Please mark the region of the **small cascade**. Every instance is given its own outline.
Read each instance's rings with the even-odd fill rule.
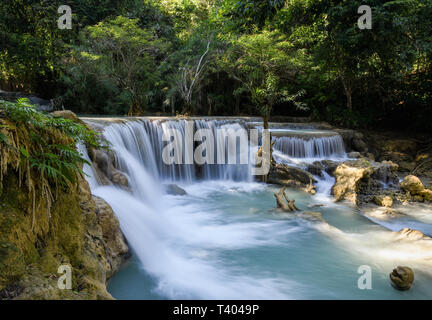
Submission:
[[[288,137],[284,136],[275,138],[276,140],[274,148],[285,155],[295,158],[317,158],[322,159],[339,158],[345,156],[345,150],[343,140],[340,135],[332,135],[334,136],[314,137],[305,138],[297,137]]]

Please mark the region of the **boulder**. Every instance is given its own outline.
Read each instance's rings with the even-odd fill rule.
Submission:
[[[361,156],[360,152],[356,152],[355,151],[348,153],[347,157],[348,156],[350,158],[354,158],[356,159],[361,157]]]
[[[115,168],[115,159],[114,154],[110,151],[108,151],[101,149],[90,148],[89,151],[89,156],[93,163],[93,167],[96,173],[96,177],[99,183],[103,185],[109,185],[113,184],[119,186],[128,191],[130,191],[130,187],[129,180],[125,173],[122,172]]]
[[[360,152],[368,152],[368,148],[366,143],[362,140],[358,138],[354,138],[352,141],[352,145],[354,150],[356,150]]]
[[[391,207],[393,204],[393,198],[389,196],[379,195],[374,197],[374,202],[378,205],[386,207]]]
[[[183,189],[177,185],[175,184],[169,184],[164,186],[165,188],[166,193],[172,195],[181,195],[179,196],[187,195],[187,192]]]
[[[407,175],[403,180],[400,185],[403,190],[407,192],[412,196],[415,201],[432,201],[432,190],[425,188],[425,187],[419,178],[413,175]]]
[[[379,194],[382,192],[383,184],[395,184],[398,182],[398,178],[394,171],[394,167],[388,163],[379,163],[362,158],[358,160],[350,160],[338,165],[334,173],[336,181],[332,189],[332,193],[335,197],[336,201],[347,200],[355,204],[358,204],[360,199],[367,202],[372,201],[374,194]]]
[[[407,175],[403,180],[400,185],[402,189],[414,195],[420,194],[420,192],[424,190],[424,186],[420,179],[417,177],[413,175]]]
[[[338,166],[335,171],[335,175],[336,181],[332,189],[332,193],[337,201],[343,200],[347,200],[357,205],[357,194],[359,190],[359,183],[361,179],[369,179],[373,172],[373,168],[371,166],[359,161],[359,162],[352,163],[346,162]]]
[[[319,162],[317,161],[312,164],[308,164],[306,168],[306,172],[307,171],[312,174],[318,176],[322,177],[322,171],[324,168],[322,164]]]
[[[75,122],[81,122],[81,121],[75,113],[69,110],[62,110],[60,111],[55,111],[51,113],[52,116],[56,118],[62,117],[63,118],[71,120]]]
[[[398,266],[397,268],[393,269],[392,273],[389,274],[392,286],[396,289],[402,291],[409,290],[414,280],[414,273],[412,269],[408,267],[402,266]]]
[[[324,160],[320,162],[324,167],[324,169],[329,175],[334,176],[334,173],[336,169],[339,164],[337,162],[330,160]]]
[[[284,164],[274,164],[270,169],[267,179],[267,183],[282,185],[282,186],[298,188],[310,193],[314,193],[315,189],[314,183],[317,183],[312,174],[304,170]]]
[[[113,169],[112,172],[111,176],[111,180],[114,184],[119,186],[126,190],[130,191],[129,181],[128,180],[127,176],[123,173],[117,170],[118,169]]]

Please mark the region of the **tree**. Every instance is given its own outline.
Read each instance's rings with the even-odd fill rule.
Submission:
[[[232,41],[232,47],[228,52],[226,56],[222,58],[222,62],[226,67],[227,72],[240,83],[240,87],[233,93],[237,95],[247,91],[252,101],[264,118],[264,128],[268,130],[268,123],[269,117],[273,108],[277,103],[290,101],[298,108],[307,108],[304,104],[297,101],[304,93],[303,90],[293,93],[290,84],[294,79],[298,71],[290,58],[289,51],[289,44],[284,36],[277,32],[263,31],[256,34],[244,35]]]
[[[96,63],[97,69],[97,77],[102,80],[110,79],[116,83],[118,87],[125,91],[129,94],[130,104],[128,115],[141,115],[146,105],[147,94],[158,77],[157,71],[155,67],[158,55],[163,55],[165,47],[159,40],[153,38],[152,34],[138,27],[136,19],[130,19],[120,16],[112,20],[109,20],[87,28],[82,35],[82,39],[87,39],[87,45],[79,50],[80,57],[85,59],[90,63]]]

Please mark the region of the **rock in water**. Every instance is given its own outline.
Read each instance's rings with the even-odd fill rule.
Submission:
[[[358,152],[353,152],[355,151],[348,153],[348,158],[356,158],[356,159],[361,157],[361,154]]]
[[[386,162],[380,163],[364,159],[357,160],[350,160],[338,165],[334,173],[336,181],[332,189],[332,193],[335,197],[336,201],[345,200],[352,202],[354,204],[359,204],[366,197],[381,192],[382,186],[384,183],[393,185],[397,184],[398,178],[394,172],[396,168],[390,163]]]
[[[423,233],[421,231],[407,228],[403,228],[403,229],[394,233],[397,235],[397,239],[400,240],[409,240],[414,241],[424,239],[431,239],[428,237]]]
[[[403,266],[399,266],[393,270],[390,274],[390,278],[392,286],[396,289],[402,291],[409,290],[414,280],[414,274],[412,269],[408,267]]]
[[[432,201],[432,190],[427,189],[423,184],[419,178],[413,175],[407,175],[403,180],[400,185],[402,189],[408,192],[412,196],[415,201]]]
[[[414,195],[418,194],[422,191],[424,190],[424,186],[420,179],[417,177],[413,175],[407,175],[403,180],[401,184],[401,188],[409,192]]]
[[[315,186],[313,185],[316,181],[311,173],[298,168],[289,166],[285,164],[276,164],[271,167],[268,177],[267,181],[268,183],[277,184],[288,187],[300,188],[301,189],[312,194],[316,193],[315,192]]]
[[[374,197],[374,202],[378,205],[386,207],[391,207],[393,205],[393,201],[392,197],[389,196],[385,196],[379,195]]]
[[[173,184],[167,184],[169,185],[165,185],[165,189],[167,193],[167,194],[174,195],[179,195],[184,196],[182,195],[187,195],[187,192],[183,189],[178,186],[179,185]]]

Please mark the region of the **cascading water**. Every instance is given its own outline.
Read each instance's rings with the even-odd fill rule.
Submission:
[[[107,125],[103,132],[116,156],[117,168],[127,174],[131,188],[131,193],[115,186],[99,186],[91,166],[84,166],[93,194],[101,197],[109,203],[118,217],[122,229],[134,253],[133,261],[110,280],[109,289],[115,298],[136,299],[144,298],[155,299],[175,298],[182,299],[274,299],[299,298],[315,299],[342,298],[346,299],[407,298],[389,287],[388,272],[396,265],[408,264],[424,272],[417,275],[416,291],[411,290],[409,298],[432,298],[431,274],[422,262],[429,252],[417,250],[414,256],[412,244],[394,244],[387,231],[346,207],[326,202],[319,210],[327,220],[339,230],[324,224],[316,224],[292,218],[289,214],[273,214],[268,211],[275,206],[273,194],[277,187],[252,182],[247,166],[232,165],[166,166],[161,157],[164,144],[162,137],[164,130],[176,127],[184,138],[188,133],[184,121],[141,120]],[[358,266],[370,263],[374,269],[374,291],[357,290]],[[302,210],[322,203],[323,198],[314,198],[300,191],[290,190],[290,196]],[[213,131],[224,126],[234,129],[245,126],[240,122],[195,120],[194,129],[204,128]],[[187,190],[187,196],[164,195],[163,186],[164,181],[174,181]],[[328,196],[330,183],[323,183],[318,192]],[[80,147],[86,157],[84,148]]]
[[[274,148],[286,155],[296,158],[305,158],[328,159],[334,157],[341,157],[345,155],[345,150],[343,141],[340,135],[335,135],[333,136],[304,138],[292,137],[277,137],[274,146]]]
[[[246,164],[216,164],[217,152],[213,156],[213,163],[205,163],[198,167],[194,164],[188,164],[183,153],[182,164],[166,165],[163,160],[163,150],[168,142],[163,142],[163,135],[171,129],[175,130],[180,134],[172,142],[177,150],[183,151],[186,147],[186,141],[193,143],[195,130],[204,129],[210,130],[213,137],[216,150],[224,150],[227,159],[230,145],[237,146],[236,150],[240,152],[245,150],[238,148],[238,142],[235,135],[226,135],[227,141],[218,137],[218,130],[233,130],[231,132],[236,132],[244,128],[241,124],[215,120],[210,121],[196,120],[190,124],[192,129],[188,129],[187,120],[171,121],[145,120],[141,121],[131,121],[124,123],[111,124],[104,129],[104,138],[112,145],[116,155],[117,167],[129,175],[130,171],[124,159],[132,157],[142,164],[153,177],[163,181],[177,181],[189,183],[197,179],[197,172],[201,171],[202,178],[243,181],[251,181],[250,173],[251,167],[250,162]],[[248,136],[242,133],[238,138],[248,143]],[[197,133],[198,137],[202,140],[201,134]],[[244,151],[249,152],[249,147]]]

